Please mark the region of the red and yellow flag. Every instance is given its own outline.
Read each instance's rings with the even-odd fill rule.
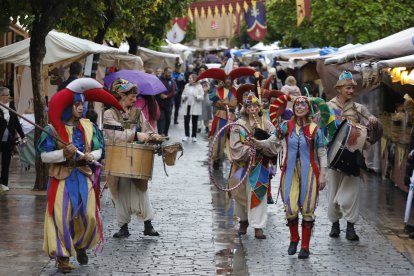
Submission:
[[[306,17],[308,17],[310,20],[310,0],[296,0],[297,14],[297,26],[299,26],[305,18]]]

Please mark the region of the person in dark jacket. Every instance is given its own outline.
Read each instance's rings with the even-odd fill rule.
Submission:
[[[158,103],[160,110],[160,117],[157,123],[158,133],[161,135],[168,136],[168,133],[170,125],[172,112],[172,108],[174,103],[174,95],[177,88],[175,83],[171,76],[172,76],[172,72],[171,68],[167,67],[163,70],[163,75],[159,78],[163,83],[167,89],[165,92],[156,95],[156,99]]]
[[[58,90],[56,91],[59,91],[65,88],[66,88],[66,86],[74,80],[79,78],[82,74],[82,64],[81,64],[78,62],[74,62],[70,64],[69,73],[70,74],[69,78],[58,86]]]
[[[10,163],[14,146],[16,143],[16,132],[18,133],[21,139],[22,143],[26,143],[25,136],[18,118],[15,114],[11,113],[6,107],[0,106],[0,150],[2,155],[1,168],[1,181],[0,190],[7,191],[9,190],[8,184],[9,172]],[[14,109],[10,102],[10,92],[8,88],[4,87],[0,87],[0,102],[4,105],[13,109]]]

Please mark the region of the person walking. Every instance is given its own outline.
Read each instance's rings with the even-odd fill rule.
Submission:
[[[9,191],[9,175],[11,159],[14,147],[16,144],[16,132],[20,137],[21,143],[26,144],[26,138],[19,120],[15,114],[11,112],[6,108],[0,105],[0,135],[1,165],[0,190]],[[0,102],[5,106],[15,110],[10,100],[10,90],[6,87],[0,87]]]
[[[171,69],[168,67],[166,67],[163,72],[163,75],[159,78],[163,83],[167,89],[165,92],[156,95],[155,97],[158,103],[160,110],[160,117],[157,123],[158,133],[164,136],[168,136],[168,133],[171,121],[172,109],[174,102],[174,97],[176,89],[176,85],[174,81],[171,77],[172,73]]]
[[[191,119],[192,123],[191,142],[197,142],[198,118],[202,113],[202,101],[204,97],[204,93],[203,89],[201,85],[197,80],[197,74],[191,74],[189,78],[189,83],[185,85],[185,87],[182,96],[183,102],[185,107],[184,124],[185,132],[185,136],[182,140],[187,143],[190,139],[190,129],[189,125]]]

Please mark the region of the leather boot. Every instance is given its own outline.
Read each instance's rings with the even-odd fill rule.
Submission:
[[[334,238],[338,238],[340,234],[340,226],[339,221],[332,223],[332,225],[331,230],[329,234],[330,237]]]
[[[298,229],[298,218],[294,218],[296,219],[288,220],[287,226],[289,227],[290,233],[290,242],[288,250],[288,254],[290,255],[294,255],[297,251],[297,247],[300,239]]]
[[[266,239],[266,237],[263,233],[263,230],[260,228],[255,228],[255,238],[258,239]]]
[[[309,246],[312,232],[313,224],[314,226],[314,221],[308,221],[302,220],[302,240],[301,249],[298,255],[298,258],[301,259],[305,259],[309,258],[310,251],[309,250]]]
[[[249,224],[247,220],[245,221],[240,221],[239,223],[239,227],[238,234],[241,235],[245,235],[247,233],[247,229]]]
[[[76,257],[78,262],[79,262],[80,265],[84,265],[88,264],[88,257],[86,253],[86,250],[84,249],[76,249],[76,253],[77,253]]]
[[[357,241],[359,240],[359,236],[356,233],[354,227],[354,223],[347,222],[346,236],[346,240],[347,239],[351,241]]]
[[[154,229],[150,220],[146,220],[148,221],[144,221],[144,235],[153,236],[159,236],[159,233]]]
[[[215,170],[219,170],[220,168],[220,160],[216,160],[214,161],[213,162],[213,169]]]
[[[58,270],[58,272],[66,274],[67,273],[71,273],[74,268],[74,267],[69,261],[69,257],[57,257],[56,262]]]
[[[128,228],[128,224],[123,224],[125,225],[121,226],[120,230],[112,236],[115,238],[122,238],[129,237],[130,235]]]
[[[267,204],[274,204],[274,200],[273,200],[272,196],[267,196]]]

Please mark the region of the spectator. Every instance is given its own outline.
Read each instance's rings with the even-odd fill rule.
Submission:
[[[70,74],[69,78],[58,86],[58,90],[56,91],[59,91],[65,88],[66,88],[66,86],[74,80],[80,77],[81,77],[82,73],[82,64],[81,64],[78,62],[74,62],[70,64],[69,74]]]
[[[138,95],[137,99],[134,106],[139,108],[142,112],[143,113],[145,118],[149,123],[155,132],[157,131],[157,121],[159,120],[160,116],[160,110],[157,102],[154,96],[150,95]]]
[[[0,146],[2,160],[1,163],[1,179],[0,190],[7,191],[9,190],[8,184],[9,170],[12,153],[14,147],[16,143],[16,130],[25,145],[26,139],[20,123],[16,115],[10,112],[6,107],[0,106],[0,139],[1,137]],[[10,102],[10,90],[5,87],[0,87],[0,102],[5,106],[14,109]]]
[[[171,68],[167,67],[164,70],[163,75],[159,78],[163,83],[167,89],[166,91],[155,96],[159,106],[160,110],[160,117],[157,123],[158,133],[164,136],[168,136],[168,132],[169,130],[172,112],[173,100],[176,88],[176,85],[174,81],[171,77],[172,73]]]
[[[174,124],[178,124],[178,118],[179,110],[181,103],[181,97],[186,83],[184,74],[180,72],[180,69],[181,65],[177,63],[172,74],[172,79],[175,81],[176,85],[176,89],[174,97]]]
[[[202,114],[202,101],[204,97],[204,92],[201,84],[196,81],[197,77],[197,74],[192,74],[189,79],[189,83],[185,85],[184,91],[182,96],[184,104],[186,107],[186,112],[184,117],[185,137],[183,140],[184,142],[188,142],[190,138],[190,133],[189,129],[190,119],[191,117],[192,123],[192,142],[197,142],[196,134],[197,132],[198,116]]]
[[[301,93],[299,88],[297,85],[296,79],[292,76],[290,76],[286,78],[285,84],[281,89],[281,91],[287,95],[294,96],[301,96]]]

